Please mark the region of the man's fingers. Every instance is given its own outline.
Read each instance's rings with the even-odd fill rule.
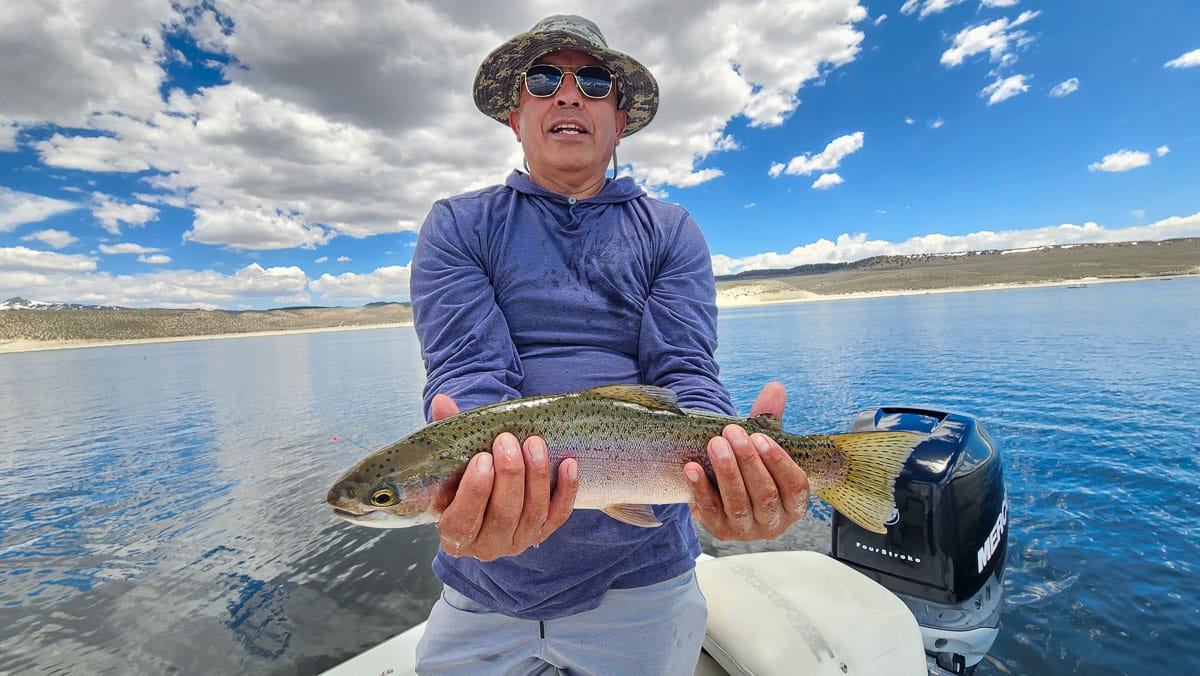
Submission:
[[[570,458],[562,461],[558,466],[557,484],[550,501],[547,517],[542,532],[542,538],[547,537],[565,523],[572,511],[579,487],[578,466],[576,460]]]
[[[525,502],[519,525],[515,531],[512,539],[515,547],[523,548],[530,545],[540,544],[549,509],[550,497],[550,487],[548,450],[543,439],[535,436],[528,439],[521,445],[525,467]]]
[[[760,434],[749,437],[743,429],[735,425],[729,425],[723,431],[723,436],[729,443],[737,460],[743,485],[753,514],[753,521],[747,529],[747,535],[753,532],[757,538],[764,532],[772,534],[786,527],[780,493],[773,477],[764,463],[762,453],[766,450],[777,450],[782,453],[777,444],[767,436]]]
[[[786,403],[786,391],[782,384],[773,381],[767,383],[757,397],[751,409],[751,417],[762,414],[769,414],[778,419],[782,420]]]
[[[513,547],[513,536],[520,521],[525,502],[525,473],[524,460],[520,446],[513,435],[504,432],[495,439],[492,452],[495,469],[494,484],[481,529],[476,538],[476,556],[484,560],[490,560],[510,554]]]
[[[753,528],[754,510],[743,482],[741,468],[729,441],[723,437],[714,437],[708,445],[709,457],[716,479],[725,518],[734,530],[740,532],[750,532]]]
[[[764,435],[753,435],[751,440],[759,450],[763,463],[772,478],[784,511],[793,516],[797,520],[806,514],[809,497],[809,483],[806,474],[786,452]]]
[[[456,556],[466,553],[469,548],[474,546],[476,536],[481,529],[490,496],[492,492],[494,477],[493,457],[487,453],[480,453],[472,458],[463,476],[455,497],[443,513],[437,526],[443,547],[447,553]]]
[[[684,468],[684,472],[694,497],[692,512],[710,531],[714,531],[714,535],[721,536],[719,532],[723,526],[725,519],[720,496],[708,479],[702,466],[695,462],[688,462]]]
[[[430,412],[432,420],[436,422],[457,414],[459,410],[452,398],[444,394],[436,394],[433,399],[430,406]]]

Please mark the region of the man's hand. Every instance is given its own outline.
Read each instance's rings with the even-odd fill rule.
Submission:
[[[694,518],[702,524],[718,539],[747,541],[776,538],[806,513],[809,496],[809,486],[806,474],[773,439],[763,434],[748,435],[739,425],[727,425],[719,437],[715,437],[708,443],[708,456],[717,480],[717,487],[712,486],[699,463],[686,463],[684,470],[695,499],[691,509]],[[781,420],[787,395],[781,383],[772,382],[763,387],[752,408],[751,416],[768,413]]]
[[[518,554],[529,547],[538,545],[565,522],[571,513],[578,488],[577,464],[574,459],[563,460],[558,469],[557,486],[551,496],[547,446],[540,437],[530,437],[521,445],[512,434],[504,433],[495,439],[491,453],[479,453],[470,460],[453,501],[444,511],[437,526],[443,549],[452,556],[471,556],[486,561]],[[458,407],[449,396],[437,394],[431,404],[431,415],[435,422],[458,413]]]

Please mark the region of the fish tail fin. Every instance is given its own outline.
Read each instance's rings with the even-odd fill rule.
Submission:
[[[836,448],[845,454],[847,461],[846,480],[838,485],[822,488],[816,494],[861,527],[876,533],[886,533],[886,524],[895,508],[894,493],[895,482],[902,468],[914,449],[927,436],[916,432],[896,431],[892,432],[868,432],[831,435],[830,439]]]

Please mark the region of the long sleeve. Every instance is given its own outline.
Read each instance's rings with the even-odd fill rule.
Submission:
[[[663,249],[659,254],[662,263],[653,279],[642,318],[638,356],[645,383],[670,388],[677,394],[681,407],[733,415],[734,411],[727,391],[718,379],[718,367],[714,355],[717,345],[717,313],[714,282],[709,251],[699,227],[685,211],[671,237],[662,242]]]
[[[434,205],[422,227],[412,261],[411,288],[415,328],[422,347],[427,379],[424,391],[425,415],[429,419],[431,401],[436,393],[448,394],[464,410],[519,396],[517,388],[522,376],[521,366],[505,317],[497,305],[493,286],[485,268],[480,228],[459,223],[452,208],[443,200]]]

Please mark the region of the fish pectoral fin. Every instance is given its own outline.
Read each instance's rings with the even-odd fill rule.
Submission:
[[[652,410],[662,410],[681,414],[676,394],[670,389],[655,386],[643,385],[610,385],[593,388],[586,392],[597,396],[622,401],[639,405]]]
[[[657,527],[662,525],[651,509],[650,505],[642,504],[616,504],[601,508],[603,512],[614,519],[632,525],[642,527]]]

